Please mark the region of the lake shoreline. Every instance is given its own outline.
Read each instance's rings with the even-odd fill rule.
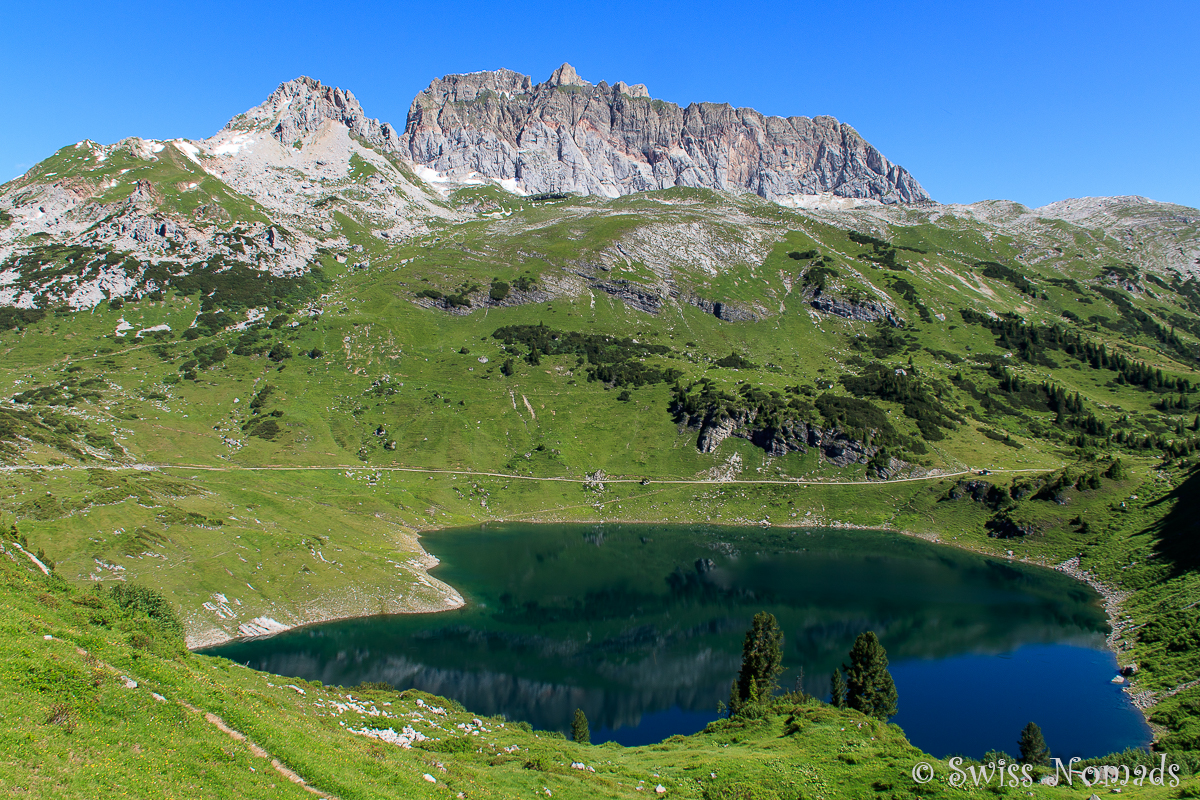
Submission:
[[[1074,557],[1058,564],[1050,564],[1043,560],[998,553],[955,540],[947,540],[935,533],[922,533],[894,528],[886,524],[870,525],[807,518],[784,525],[743,520],[719,523],[720,527],[785,529],[792,528],[871,531],[895,534],[986,556],[1053,570],[1086,584],[1100,595],[1110,630],[1105,639],[1106,647],[1115,657],[1120,668],[1122,634],[1127,626],[1122,618],[1123,603],[1132,593],[1108,586],[1079,566],[1079,557]],[[201,644],[189,644],[189,649],[199,650],[267,637],[315,624],[378,616],[378,612],[367,612],[363,613],[319,613],[292,624],[276,623],[281,626],[265,634],[206,638]],[[515,522],[538,524],[681,525],[714,524],[668,520],[614,519],[589,520],[541,518],[516,520],[496,519],[475,523],[481,525]],[[1122,689],[1158,738],[1158,729],[1149,722],[1148,712],[1155,704],[1155,693],[1149,690],[1139,691],[1134,682],[1127,680]],[[429,607],[397,612],[401,614],[435,613],[460,608],[465,604],[460,591],[444,583],[458,601],[439,607]],[[465,526],[457,525],[427,527],[415,530],[419,547],[422,534]],[[438,559],[422,547],[424,557],[436,563]]]

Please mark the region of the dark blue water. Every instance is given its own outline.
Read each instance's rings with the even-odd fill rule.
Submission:
[[[1095,642],[1089,646],[1069,643],[1025,645],[1011,652],[992,654],[967,654],[932,660],[909,660],[891,665],[891,671],[901,698],[900,712],[892,721],[901,726],[914,744],[941,758],[954,753],[978,757],[991,748],[1017,755],[1019,731],[1031,720],[1039,724],[1053,755],[1066,760],[1073,756],[1086,758],[1147,744],[1151,733],[1120,687],[1111,683],[1117,666],[1113,654]]]
[[[898,722],[915,745],[939,757],[953,753],[979,757],[990,748],[1013,752],[1020,729],[1030,720],[1040,724],[1055,755],[1097,756],[1150,741],[1142,716],[1111,681],[1118,665],[1104,646],[1107,623],[1097,595],[1091,588],[1058,573],[880,532],[629,525],[495,525],[428,534],[422,543],[443,561],[434,574],[464,592],[466,608],[434,614],[384,616],[315,625],[263,639],[235,643],[208,651],[271,672],[347,686],[374,680],[451,697],[478,714],[503,714],[543,729],[568,730],[575,707],[586,711],[595,741],[639,745],[698,731],[713,718],[739,668],[742,637],[756,611],[767,610],[778,617],[785,636],[783,685],[827,698],[830,678],[861,631],[874,630],[889,653],[899,694]]]

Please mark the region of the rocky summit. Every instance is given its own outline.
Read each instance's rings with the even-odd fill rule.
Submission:
[[[544,82],[535,84],[529,76],[506,70],[447,76],[430,84],[412,103],[401,143],[404,156],[455,181],[481,176],[502,182],[510,189],[527,193],[570,192],[616,197],[636,192],[677,186],[751,192],[778,203],[793,204],[798,197],[823,194],[875,200],[888,204],[929,202],[930,196],[904,168],[892,163],[848,125],[830,117],[773,117],[725,103],[693,103],[685,107],[652,98],[644,85],[588,83],[565,63]]]

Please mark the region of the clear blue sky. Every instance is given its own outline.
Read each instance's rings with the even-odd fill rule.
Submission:
[[[829,2],[611,2],[592,6],[567,2],[261,2],[114,2],[6,3],[0,26],[0,73],[4,78],[4,113],[0,117],[0,180],[9,180],[62,146],[86,138],[106,143],[130,136],[207,138],[234,115],[260,102],[282,81],[304,73],[355,92],[368,114],[402,128],[411,98],[436,75],[506,67],[543,79],[566,60],[587,80],[647,84],[652,96],[679,103],[716,100],[780,115],[832,115],[852,125],[890,159],[907,167],[936,199],[949,203],[1004,198],[1035,206],[1072,196],[1134,194],[1196,207],[1200,205],[1200,2],[1024,2]]]

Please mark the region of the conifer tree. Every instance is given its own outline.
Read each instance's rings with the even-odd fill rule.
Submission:
[[[752,687],[759,698],[769,698],[777,686],[776,679],[783,670],[782,662],[783,635],[774,615],[760,611],[754,618],[751,628],[744,639],[742,664],[737,683],[738,701],[749,701]]]
[[[897,713],[897,694],[893,679],[889,672],[886,652],[874,631],[867,631],[858,636],[850,653],[850,664],[846,669],[846,703],[851,708],[884,721]]]
[[[831,705],[838,708],[846,708],[846,683],[844,678],[840,669],[835,669],[831,681]]]
[[[579,744],[590,744],[590,733],[588,721],[585,714],[582,709],[576,708],[572,724],[572,740]]]
[[[1037,724],[1031,721],[1022,729],[1018,743],[1020,752],[1020,761],[1025,764],[1040,765],[1049,765],[1049,750],[1040,728]]]

